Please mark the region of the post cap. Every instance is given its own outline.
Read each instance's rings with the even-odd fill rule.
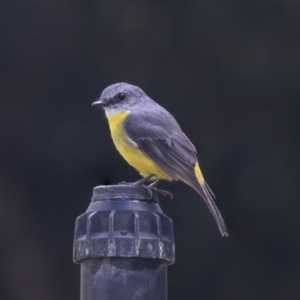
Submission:
[[[87,210],[87,212],[77,218],[75,227],[74,248],[74,262],[80,263],[83,259],[94,259],[106,257],[137,257],[153,259],[159,259],[169,264],[174,263],[175,257],[175,249],[173,227],[173,223],[171,219],[163,214],[159,205],[157,195],[154,190],[152,195],[144,187],[127,184],[123,185],[99,186],[94,188],[92,200]]]

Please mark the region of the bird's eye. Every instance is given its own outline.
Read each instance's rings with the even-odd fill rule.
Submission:
[[[117,96],[120,101],[121,101],[125,100],[126,96],[126,94],[124,93],[119,93]]]

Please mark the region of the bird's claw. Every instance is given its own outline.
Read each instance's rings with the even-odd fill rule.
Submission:
[[[151,185],[147,186],[146,185],[142,185],[142,187],[146,189],[149,193],[149,195],[148,199],[151,199],[153,195],[153,190],[163,195],[164,196],[170,196],[171,199],[173,199],[173,196],[171,192],[160,189],[156,187],[151,187]]]
[[[160,189],[157,186],[160,181],[159,179],[158,179],[151,184],[147,186],[146,184],[145,186],[145,182],[152,178],[152,177],[156,175],[153,174],[151,174],[137,181],[132,183],[128,183],[124,181],[123,181],[119,184],[130,184],[134,185],[141,186],[147,190],[149,194],[149,198],[147,199],[151,199],[153,196],[153,190],[154,190],[164,196],[170,196],[171,199],[173,199],[173,196],[171,192]]]
[[[171,192],[157,188],[158,187],[153,187],[152,189],[161,194],[164,196],[170,196],[171,200],[173,199],[173,194]]]
[[[153,174],[151,174],[135,182],[131,183],[133,185],[143,186],[145,183],[147,181],[153,177],[154,176],[156,175]]]
[[[118,184],[121,185],[127,185],[131,183],[124,181],[122,181]]]
[[[146,189],[148,191],[149,195],[148,199],[150,200],[152,198],[153,194],[152,188],[147,186],[143,184],[142,187]]]

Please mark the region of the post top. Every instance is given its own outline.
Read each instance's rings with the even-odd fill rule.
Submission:
[[[175,249],[173,229],[173,224],[171,219],[163,214],[159,205],[156,191],[150,191],[143,187],[132,184],[121,184],[123,185],[99,186],[94,188],[92,200],[86,212],[77,218],[75,228],[75,232],[73,254],[74,261],[79,263],[86,259],[94,259],[106,257],[113,257],[134,258],[136,257],[162,260],[167,264],[174,263],[175,257]]]
[[[147,190],[145,187],[129,183],[127,184],[109,185],[105,185],[97,186],[93,189],[93,193],[92,202],[102,201],[109,200],[134,200],[146,202],[154,202],[158,203],[157,191],[153,190]]]

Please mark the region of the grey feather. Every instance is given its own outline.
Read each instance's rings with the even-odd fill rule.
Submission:
[[[224,220],[213,199],[214,195],[207,184],[201,186],[196,177],[194,171],[195,163],[197,162],[196,149],[183,132],[175,120],[170,114],[163,116],[166,111],[159,109],[160,116],[150,114],[140,111],[136,114],[133,113],[128,116],[124,124],[124,129],[131,140],[137,144],[141,151],[150,158],[174,180],[181,180],[196,190],[204,200],[215,219],[217,223],[222,235],[228,235],[226,226]],[[170,115],[172,119],[170,123]]]

